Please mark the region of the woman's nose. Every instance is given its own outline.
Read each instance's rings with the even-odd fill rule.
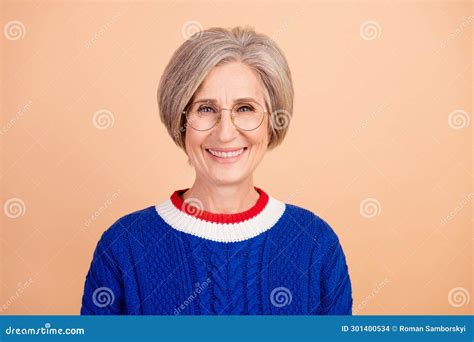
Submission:
[[[216,129],[216,133],[220,138],[223,141],[227,141],[232,140],[237,134],[238,136],[238,131],[236,127],[234,125],[232,121],[231,115],[231,111],[232,110],[223,108],[221,111],[220,119],[215,128]]]

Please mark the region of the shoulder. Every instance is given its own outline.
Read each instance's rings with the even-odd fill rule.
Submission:
[[[293,205],[287,204],[288,214],[293,217],[293,225],[304,231],[307,234],[300,234],[301,237],[306,240],[309,245],[311,250],[310,254],[314,269],[324,269],[329,270],[333,269],[342,270],[342,272],[347,272],[347,265],[343,248],[335,229],[323,218],[310,210]]]
[[[286,204],[286,213],[289,219],[298,227],[305,230],[311,237],[311,238],[317,242],[323,242],[327,243],[330,242],[338,241],[338,237],[335,231],[331,225],[322,217],[318,214],[310,210],[296,205],[290,204]]]
[[[123,215],[117,219],[103,232],[99,242],[108,246],[124,236],[131,234],[137,234],[139,230],[145,227],[150,227],[154,221],[156,215],[155,206],[148,206],[148,207],[139,209]]]

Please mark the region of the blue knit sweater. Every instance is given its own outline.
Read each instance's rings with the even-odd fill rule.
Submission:
[[[181,194],[188,189],[177,190],[167,201],[123,216],[104,232],[97,245],[86,277],[81,310],[82,315],[308,315],[352,315],[352,295],[351,284],[345,257],[337,235],[325,221],[310,211],[294,205],[282,203],[255,186],[261,196],[254,207],[244,212],[235,214],[216,214],[202,210],[198,205],[182,200]]]

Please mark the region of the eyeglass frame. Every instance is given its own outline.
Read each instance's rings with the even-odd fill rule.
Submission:
[[[232,111],[232,110],[236,106],[243,103],[237,103],[232,106],[232,108],[223,108],[219,106],[218,117],[214,124],[209,128],[207,129],[202,130],[194,128],[191,124],[188,124],[189,121],[187,116],[188,110],[186,109],[182,111],[182,115],[186,115],[186,126],[189,126],[195,130],[200,131],[206,131],[210,130],[216,126],[220,121],[222,116],[222,111],[225,110],[230,110],[230,113],[231,121],[236,128],[240,130],[247,131],[251,131],[255,130],[259,128],[263,122],[265,117],[265,114],[269,114],[268,110],[263,107],[262,105],[257,102],[251,101],[246,101],[249,102],[253,102],[257,104],[263,108],[263,114],[262,119],[258,126],[252,129],[248,130],[239,127],[235,124],[234,119],[234,115]],[[188,108],[192,106],[194,104],[201,101],[196,101],[187,106]],[[207,103],[213,104],[212,103],[212,101],[206,101],[202,103],[208,104]]]

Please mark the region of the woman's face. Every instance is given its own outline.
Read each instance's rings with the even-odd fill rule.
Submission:
[[[186,131],[185,142],[186,151],[190,160],[196,171],[197,179],[216,185],[241,183],[249,179],[255,169],[261,161],[267,149],[268,141],[268,114],[265,114],[262,124],[254,130],[250,131],[239,130],[231,121],[230,110],[223,110],[220,121],[212,128],[206,131],[198,131],[189,126]],[[217,105],[222,108],[232,108],[237,98],[252,98],[265,109],[264,88],[257,74],[248,66],[239,62],[232,62],[212,69],[206,77],[194,95],[193,102],[205,99],[215,99]],[[234,157],[226,158],[220,152],[225,151],[235,151],[240,154]],[[218,153],[221,157],[214,155]],[[213,155],[209,149],[215,153]]]

